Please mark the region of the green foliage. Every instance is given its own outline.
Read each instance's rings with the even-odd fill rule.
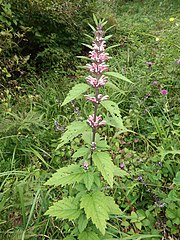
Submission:
[[[114,175],[113,168],[113,163],[111,157],[108,153],[104,152],[94,152],[92,156],[93,161],[95,165],[96,165],[98,169],[101,173],[104,178],[108,183],[112,188],[113,186],[113,179]]]
[[[81,212],[78,205],[79,204],[77,200],[75,198],[69,197],[67,198],[63,198],[63,200],[61,200],[55,203],[47,210],[45,214],[48,215],[59,218],[63,219],[74,220],[78,218]]]
[[[116,78],[127,82],[132,84],[132,82],[127,78],[121,74],[116,72],[106,72],[105,75],[108,76]]]
[[[87,91],[90,87],[89,85],[82,83],[75,85],[68,94],[64,101],[63,102],[61,106],[63,106],[70,102],[71,101],[81,96],[81,94]]]
[[[82,232],[79,236],[79,240],[93,240],[91,239],[96,240],[100,240],[100,239],[97,234],[92,231],[84,231],[86,232]]]
[[[84,171],[82,167],[78,165],[74,164],[73,164],[66,167],[60,168],[62,169],[57,170],[57,172],[53,174],[53,176],[44,184],[47,185],[51,185],[60,186],[58,185],[65,186],[66,184],[68,185],[76,183],[78,183],[83,179],[84,175]]]
[[[116,212],[116,214],[119,213],[119,209],[117,205],[116,206],[112,198],[106,197],[102,192],[98,191],[94,191],[94,192],[87,194],[84,195],[81,199],[81,203],[80,205],[82,209],[84,209],[85,212],[88,220],[90,217],[92,221],[101,232],[103,235],[105,234],[106,222],[109,218],[109,213],[113,213]],[[112,206],[108,206],[112,204]]]
[[[85,121],[81,122],[75,121],[73,122],[68,126],[66,131],[60,139],[60,143],[58,144],[57,149],[61,148],[62,146],[66,144],[70,141],[71,141],[76,137],[82,134],[83,132],[88,130],[89,128],[89,127]]]

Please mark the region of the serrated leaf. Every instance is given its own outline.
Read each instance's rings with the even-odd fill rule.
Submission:
[[[99,150],[108,150],[110,148],[108,144],[107,145],[107,141],[103,140],[99,140],[101,141],[97,141],[96,144],[96,149]]]
[[[56,150],[58,149],[70,141],[71,141],[76,137],[83,133],[84,132],[88,131],[90,128],[87,123],[86,121],[81,121],[83,122],[77,121],[75,121],[71,123],[67,128],[66,132],[64,133],[60,139],[60,143],[58,145]]]
[[[83,179],[86,187],[88,191],[91,190],[92,185],[94,181],[94,173],[89,171],[88,171],[84,174],[84,178]]]
[[[115,115],[116,116],[121,117],[120,112],[118,105],[114,102],[110,100],[105,100],[107,101],[101,101],[101,105],[108,111],[109,111],[111,115]]]
[[[135,84],[132,82],[127,78],[121,74],[116,72],[107,72],[105,73],[104,74],[104,75],[112,77],[123,80],[124,81],[128,82],[132,84]]]
[[[67,96],[63,102],[61,106],[63,106],[73,100],[77,98],[83,93],[87,91],[90,87],[90,86],[84,83],[80,83],[80,84],[75,85],[69,92]]]
[[[95,191],[92,193],[87,194],[82,197],[80,207],[84,209],[87,219],[91,218],[92,221],[100,231],[103,235],[105,234],[106,222],[109,218],[108,213],[108,206],[106,205],[106,201],[104,201],[104,199],[105,195],[101,192],[99,191]]]
[[[53,217],[58,217],[56,218],[64,219],[73,220],[78,218],[81,212],[80,207],[79,209],[79,204],[76,200],[76,199],[72,197],[67,197],[69,198],[64,198],[64,199],[57,202],[46,211],[45,215],[49,215]]]
[[[96,233],[91,231],[85,231],[81,233],[80,234],[78,238],[80,240],[100,240],[100,239]]]
[[[119,208],[119,207],[115,202],[113,198],[109,196],[105,196],[104,200],[105,200],[108,207],[109,208],[108,213],[111,214],[115,214],[119,215],[123,213],[122,212]]]
[[[82,138],[86,144],[87,144],[91,145],[92,141],[92,128],[91,130],[85,131],[82,133]],[[96,134],[96,141],[99,141],[100,137],[100,136],[97,132]]]
[[[112,126],[121,130],[126,131],[127,131],[126,127],[124,126],[122,118],[119,116],[118,117],[114,115],[111,116],[113,117],[105,117],[106,123],[107,125]]]
[[[45,185],[49,185],[60,186],[58,185],[65,186],[66,184],[68,185],[76,183],[79,183],[83,178],[84,173],[85,175],[83,168],[76,164],[73,164],[68,166],[57,170],[57,172],[53,174],[51,178],[45,183]]]
[[[125,171],[121,169],[114,165],[114,169],[113,170],[114,176],[124,177],[128,175],[129,174]]]
[[[108,153],[104,152],[94,152],[92,156],[92,159],[95,165],[96,165],[98,169],[101,173],[104,178],[112,188],[113,185],[113,178],[114,174],[113,173],[114,165],[112,161],[111,157]]]
[[[88,221],[85,215],[83,214],[79,217],[78,222],[78,229],[80,233],[83,232],[86,227],[87,227]]]
[[[90,153],[90,149],[85,147],[82,147],[78,149],[72,156],[72,158],[76,160],[76,159],[80,157],[84,157],[88,155]]]

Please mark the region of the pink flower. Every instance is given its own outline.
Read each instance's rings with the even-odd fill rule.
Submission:
[[[108,79],[107,81],[108,77],[103,75],[99,78],[99,81],[98,79],[93,77],[89,75],[90,76],[86,77],[87,84],[88,82],[92,87],[96,88],[104,86],[108,81]]]
[[[103,125],[106,125],[106,121],[105,120],[101,121],[102,119],[101,114],[100,116],[96,116],[96,118],[94,121],[94,114],[90,115],[89,116],[89,117],[87,121],[89,125],[93,128],[96,128]]]
[[[155,81],[154,80],[153,85],[157,85],[157,81]]]
[[[93,87],[97,87],[98,83],[98,80],[95,78],[89,75],[90,76],[86,77],[86,79],[87,83],[88,83]]]
[[[99,64],[98,66],[98,70],[101,74],[103,71],[108,71],[107,65],[108,67],[108,65],[101,63],[103,64]]]
[[[177,59],[176,62],[178,64],[180,64],[180,59]]]
[[[100,53],[94,50],[95,51],[90,51],[89,54],[90,52],[89,57],[97,62],[108,60],[108,54],[103,52],[104,53]]]
[[[98,81],[98,83],[100,87],[105,85],[108,81],[108,79],[107,81],[108,77],[103,75],[102,75]]]
[[[98,104],[102,101],[107,100],[109,96],[107,95],[103,96],[102,94],[98,94],[97,98],[95,97],[93,97],[86,95],[85,94],[86,100],[92,101],[90,102]]]
[[[163,91],[162,89],[160,93],[163,95],[167,95],[168,93],[169,92],[165,89],[163,89]]]
[[[101,53],[99,56],[99,60],[104,61],[104,60],[108,60],[108,54],[106,53]]]
[[[84,170],[88,170],[88,162],[86,161],[84,161]]]
[[[100,52],[104,52],[106,44],[105,45],[105,41],[98,41],[100,42],[96,41],[91,45],[93,46],[93,50],[100,51]]]

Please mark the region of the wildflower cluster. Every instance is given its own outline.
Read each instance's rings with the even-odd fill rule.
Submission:
[[[92,47],[92,51],[89,52],[89,57],[91,58],[92,62],[91,64],[86,65],[91,74],[87,77],[86,78],[87,83],[91,85],[95,90],[95,95],[93,96],[89,96],[85,95],[87,101],[91,101],[94,105],[94,114],[90,115],[87,121],[87,122],[93,130],[92,145],[92,150],[93,152],[96,148],[95,139],[96,130],[98,127],[106,125],[106,121],[102,119],[101,115],[97,117],[97,112],[98,106],[100,102],[108,99],[108,95],[103,96],[102,94],[99,94],[99,88],[100,88],[105,85],[108,81],[108,77],[102,74],[107,71],[108,71],[108,65],[106,64],[106,60],[108,60],[108,53],[105,52],[106,43],[103,37],[104,32],[103,34],[102,26],[103,25],[99,24],[96,29],[95,35],[95,39],[93,42]]]

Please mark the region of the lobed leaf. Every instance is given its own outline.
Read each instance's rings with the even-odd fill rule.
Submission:
[[[97,167],[98,169],[101,173],[104,178],[112,188],[113,185],[113,179],[114,173],[113,168],[114,170],[114,165],[112,161],[111,156],[106,152],[94,152],[92,156],[92,159],[94,163]]]
[[[66,132],[64,133],[60,139],[60,143],[58,145],[56,150],[58,149],[69,142],[70,141],[71,141],[76,137],[83,133],[84,132],[88,131],[90,128],[86,122],[87,121],[81,121],[83,122],[77,121],[75,121],[71,123],[67,128]]]
[[[69,198],[64,198],[64,199],[57,202],[46,211],[45,215],[49,215],[53,217],[56,217],[62,219],[74,220],[78,218],[80,216],[81,210],[80,210],[78,201],[73,197],[67,197]]]
[[[80,207],[84,209],[87,219],[91,218],[92,221],[104,236],[105,233],[106,223],[107,222],[105,221],[109,219],[108,212],[108,207],[105,200],[104,202],[104,198],[105,196],[102,192],[98,191],[93,191],[95,192],[84,195],[81,199],[81,202]]]
[[[89,85],[84,83],[80,83],[80,84],[75,85],[70,91],[67,96],[63,102],[61,106],[63,106],[70,102],[71,101],[77,98],[83,93],[87,91],[90,87]]]
[[[82,167],[76,164],[73,164],[68,166],[57,170],[57,172],[53,174],[51,178],[45,183],[45,185],[49,185],[60,186],[58,185],[65,186],[66,184],[68,185],[76,183],[78,183],[83,179],[84,171]]]
[[[76,160],[77,158],[82,157],[88,156],[90,153],[90,149],[85,147],[82,147],[78,149],[72,156],[72,158]]]

